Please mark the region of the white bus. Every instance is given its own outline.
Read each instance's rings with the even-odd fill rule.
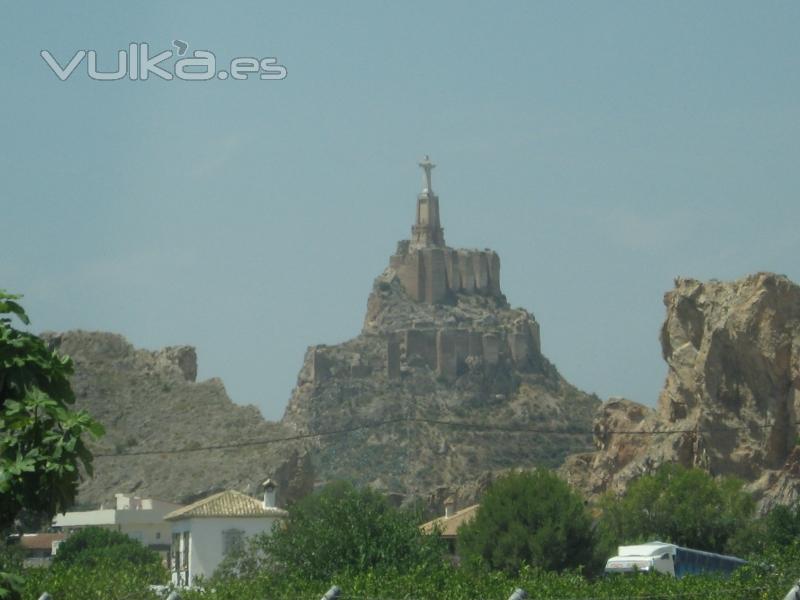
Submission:
[[[608,560],[605,569],[605,573],[658,572],[666,573],[679,578],[689,574],[710,573],[729,574],[747,562],[742,559],[735,557],[681,547],[677,545],[654,541],[645,544],[626,546],[619,546],[617,555]]]

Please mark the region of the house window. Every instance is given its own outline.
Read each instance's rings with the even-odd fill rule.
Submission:
[[[177,573],[180,569],[181,556],[180,547],[180,533],[173,533],[172,537],[170,565],[172,570]]]
[[[191,534],[187,531],[183,531],[183,563],[180,567],[185,571],[189,571],[189,551],[191,548]]]
[[[225,556],[243,549],[244,531],[237,529],[229,529],[222,532],[223,552]]]
[[[184,573],[184,583],[188,585],[188,576],[190,557],[190,532],[187,531],[183,532],[182,556],[182,560],[181,569]]]

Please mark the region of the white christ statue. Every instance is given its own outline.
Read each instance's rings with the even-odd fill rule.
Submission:
[[[436,165],[430,161],[429,156],[425,154],[425,158],[418,165],[422,168],[424,172],[423,183],[423,193],[432,193],[431,172]]]

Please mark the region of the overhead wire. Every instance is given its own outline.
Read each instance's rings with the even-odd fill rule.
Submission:
[[[342,428],[267,438],[247,440],[228,443],[201,445],[193,445],[181,448],[169,448],[115,452],[99,452],[92,454],[96,458],[104,458],[138,456],[179,454],[215,450],[227,450],[292,442],[354,433],[360,431],[380,428],[401,423],[424,424],[436,426],[459,428],[474,432],[493,433],[580,436],[587,436],[599,434],[604,436],[615,435],[655,436],[660,435],[730,433],[747,430],[771,428],[775,425],[751,425],[709,428],[696,428],[652,430],[580,430],[572,428],[558,429],[446,420],[422,417],[405,416],[388,419],[373,421]]]

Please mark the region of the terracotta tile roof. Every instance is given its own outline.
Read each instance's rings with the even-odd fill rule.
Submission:
[[[262,501],[234,490],[228,490],[210,496],[167,514],[164,519],[170,521],[193,518],[234,517],[275,517],[282,518],[288,516],[288,511],[273,507],[264,507]]]
[[[37,533],[33,534],[23,534],[19,539],[21,547],[29,550],[33,550],[37,549],[42,550],[51,550],[52,543],[55,541],[62,541],[66,537],[64,533]]]
[[[420,526],[420,529],[425,533],[431,533],[438,527],[442,537],[456,537],[458,528],[465,523],[474,518],[480,505],[476,504],[458,511],[449,517],[439,517]]]

